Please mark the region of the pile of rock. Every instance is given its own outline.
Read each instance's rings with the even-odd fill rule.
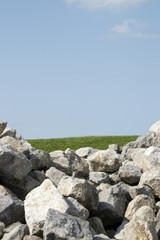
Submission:
[[[121,148],[117,144],[111,145],[105,150],[94,149],[89,147],[79,149],[75,151],[68,149],[64,152],[59,150],[50,153],[46,153],[41,150],[36,150],[27,142],[12,128],[7,128],[7,122],[0,120],[0,238],[4,240],[38,240],[42,239],[49,240],[103,240],[107,239],[128,240],[157,240],[160,235],[160,121],[154,124],[146,135],[140,137],[135,141],[128,144]]]

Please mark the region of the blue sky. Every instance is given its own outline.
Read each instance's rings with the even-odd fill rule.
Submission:
[[[153,123],[159,120],[160,88],[160,0],[154,0],[33,0],[0,0],[0,87],[1,91],[0,104],[1,115],[0,119],[8,121],[8,126],[15,128],[26,139],[100,135],[138,135],[145,134]]]

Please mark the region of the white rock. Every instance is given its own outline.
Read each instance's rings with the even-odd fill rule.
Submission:
[[[153,132],[157,134],[160,134],[160,121],[158,121],[152,125],[149,130],[149,132]]]

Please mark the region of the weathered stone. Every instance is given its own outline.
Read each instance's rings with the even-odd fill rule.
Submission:
[[[141,176],[142,174],[140,169],[132,164],[126,164],[128,165],[122,166],[120,167],[119,170],[118,174],[120,179],[124,182],[131,185],[138,184]]]
[[[29,175],[30,176],[37,181],[41,183],[46,179],[46,175],[42,172],[38,170],[37,170],[30,172]]]
[[[19,222],[17,222],[13,224],[8,227],[4,230],[4,234],[2,238],[2,240],[22,240],[25,235],[29,233],[28,226],[26,224],[22,224]]]
[[[142,174],[139,185],[141,186],[142,185],[147,185],[153,189],[155,195],[159,197],[160,199],[160,169],[156,169],[158,170],[153,170],[145,172]]]
[[[83,147],[85,148],[81,148],[76,150],[76,154],[81,157],[86,158],[99,150],[95,149],[91,148],[93,147]]]
[[[97,216],[102,219],[104,226],[112,226],[112,225],[120,223],[123,219],[128,203],[129,195],[128,193],[123,186],[123,185],[118,184],[113,186],[112,186],[107,189],[103,190],[104,191],[99,192],[99,206],[97,212]]]
[[[65,173],[59,170],[54,167],[50,167],[46,172],[46,176],[56,185],[54,186],[58,186],[59,183],[62,178],[62,177],[66,175]]]
[[[89,216],[89,211],[81,204],[75,199],[71,197],[69,197],[65,199],[66,201],[69,206],[68,214],[78,217],[82,219],[87,219]]]
[[[89,222],[91,227],[93,228],[96,234],[106,234],[106,231],[105,230],[101,219],[97,217],[92,217],[88,219]]]
[[[62,195],[60,193],[54,185],[49,179],[46,179],[40,186],[32,190],[26,197],[25,202],[24,200],[25,214],[25,218],[31,235],[37,234],[35,235],[41,235],[43,230],[43,226],[47,216],[48,209],[54,209],[59,210],[59,211],[64,213],[69,211],[69,207]]]
[[[124,238],[126,240],[135,240],[139,239],[144,240],[158,240],[158,239],[155,228],[156,224],[155,223],[155,217],[154,212],[151,208],[147,206],[144,206],[137,210],[137,211],[133,216],[129,223],[125,225],[125,229]]]
[[[70,168],[70,164],[68,159],[64,152],[59,150],[58,151],[50,152],[51,166],[52,166],[61,171],[65,173],[65,174],[72,175],[72,172]]]
[[[0,221],[2,221],[5,225],[6,226],[13,223],[17,221],[19,221],[23,222],[24,220],[24,206],[22,201],[16,198],[13,198],[6,195],[0,195]]]
[[[152,199],[155,200],[154,194],[153,191],[149,186],[145,185],[143,186],[135,186],[129,187],[129,193],[132,199],[133,199],[137,196],[142,194],[146,195]]]
[[[86,221],[79,218],[74,217],[68,214],[63,214],[57,210],[49,209],[48,213],[47,214],[47,218],[44,225],[44,240],[52,240],[50,239],[58,240],[63,239],[82,240],[92,240],[92,235],[89,229],[89,222]]]
[[[16,130],[12,128],[6,127],[2,134],[1,134],[0,138],[2,138],[6,136],[11,136],[9,137],[15,138],[16,136]]]
[[[90,211],[98,210],[97,209],[99,203],[98,198],[98,192],[94,186],[87,181],[83,179],[75,178],[67,176],[64,176],[59,183],[58,188],[58,189],[64,197],[65,196],[69,197],[68,196],[72,197],[76,199],[85,207]]]
[[[3,232],[5,228],[5,226],[3,222],[0,222],[0,239],[3,235]]]
[[[32,152],[29,157],[30,159],[30,161],[32,165],[32,169],[35,170],[45,170],[49,168],[51,163],[50,162],[50,158],[49,154],[41,150],[36,150]]]
[[[108,146],[108,150],[109,149],[113,151],[117,151],[115,152],[120,153],[120,146],[117,144],[111,144]]]
[[[126,219],[131,220],[132,216],[135,214],[137,210],[143,206],[148,206],[152,208],[154,211],[155,207],[155,204],[153,200],[154,199],[152,199],[146,195],[142,194],[143,195],[139,195],[137,196],[129,203],[125,213],[125,217]]]
[[[160,121],[158,121],[152,125],[149,130],[149,132],[153,132],[157,134],[160,134]]]
[[[93,238],[93,240],[112,240],[112,239],[103,234],[97,234],[99,235],[95,235]]]
[[[23,240],[41,240],[43,239],[37,236],[35,236],[31,235],[33,236],[29,235],[25,235],[27,236],[24,236]]]
[[[123,222],[121,224],[116,230],[114,237],[116,240],[124,240],[125,239],[124,236],[125,230],[124,229],[125,225],[129,222],[128,220],[124,218]]]
[[[97,192],[99,192],[109,188],[111,185],[112,184],[105,183],[101,183],[100,185],[95,188],[99,191]]]
[[[2,120],[0,120],[0,136],[2,134],[7,125],[7,122]]]
[[[2,185],[0,185],[0,196],[10,196],[8,197],[16,198],[17,197],[11,190],[6,187]]]
[[[118,174],[118,171],[115,172],[111,174],[109,174],[110,182],[113,186],[114,185],[120,183],[121,181]]]
[[[120,156],[114,151],[112,151],[108,149],[106,150],[100,150],[97,152],[88,157],[89,168],[91,172],[114,172],[118,170],[120,166],[120,161],[119,163]]]
[[[104,172],[90,172],[89,175],[89,180],[94,183],[98,185],[100,185],[102,183],[110,183],[110,179],[108,174]]]

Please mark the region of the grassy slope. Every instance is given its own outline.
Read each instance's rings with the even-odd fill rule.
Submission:
[[[37,149],[41,149],[46,152],[50,152],[58,150],[63,150],[63,151],[69,148],[73,150],[76,150],[82,147],[92,147],[96,149],[102,149],[100,150],[107,149],[109,144],[111,144],[115,143],[121,145],[119,146],[123,146],[129,142],[136,140],[138,136],[89,136],[87,137],[79,137],[63,138],[43,139],[27,140],[31,145]]]

